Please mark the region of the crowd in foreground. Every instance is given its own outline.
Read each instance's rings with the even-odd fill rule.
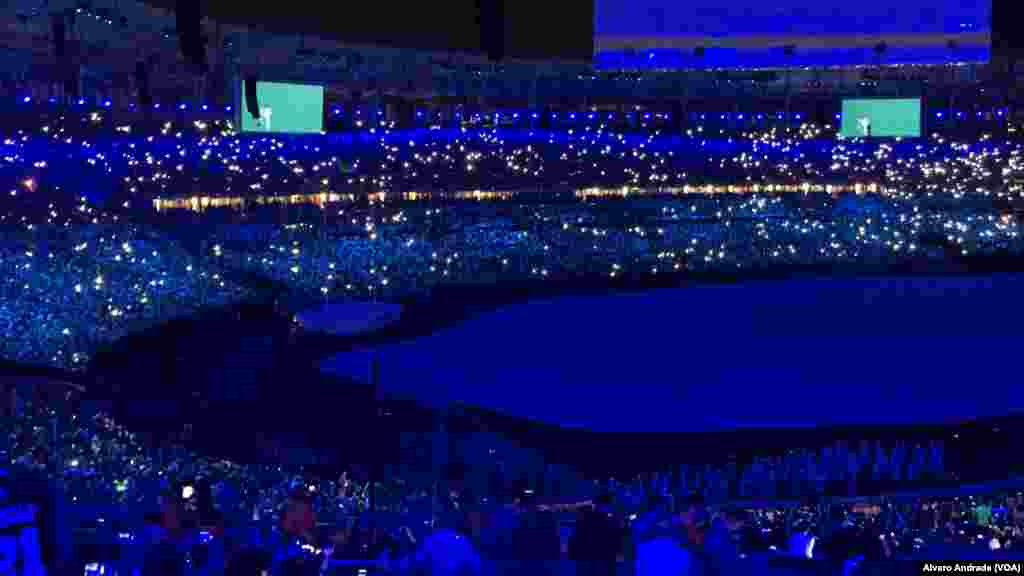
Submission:
[[[3,421],[3,457],[8,470],[29,471],[52,488],[51,499],[61,502],[60,520],[72,537],[50,544],[76,566],[143,574],[350,574],[359,570],[399,574],[570,573],[582,574],[861,574],[887,560],[930,558],[1015,558],[1024,546],[1024,500],[1012,482],[973,489],[941,482],[942,452],[939,443],[909,449],[899,442],[891,449],[864,441],[856,451],[840,441],[820,450],[796,450],[758,457],[743,466],[691,464],[626,480],[586,479],[566,467],[549,466],[536,456],[507,454],[498,465],[493,459],[466,462],[486,474],[451,477],[394,476],[370,478],[357,467],[331,478],[310,468],[238,463],[207,457],[180,446],[156,445],[117,425],[110,417],[76,404],[20,400]],[[884,485],[863,482],[864,460],[876,478],[889,480]],[[837,491],[815,489],[819,480],[843,484]],[[487,441],[504,452],[519,450],[514,444]],[[459,450],[462,455],[494,451],[478,446]]]
[[[236,136],[228,124],[163,124],[141,134],[97,113],[43,118],[37,127],[8,134],[0,146],[0,175],[6,192],[0,199],[0,264],[4,272],[0,313],[2,358],[22,363],[81,370],[101,347],[131,331],[205,309],[254,298],[253,277],[275,285],[303,306],[348,299],[408,300],[445,286],[572,282],[658,281],[704,273],[736,275],[811,267],[863,269],[926,264],[955,267],[959,258],[1017,254],[1024,250],[1015,208],[1021,194],[1022,148],[1014,132],[959,142],[937,134],[921,140],[867,142],[838,139],[830,127],[750,127],[710,136],[701,125],[676,134],[630,131],[600,122],[557,130],[490,128],[401,131],[383,126],[353,134],[300,137]]]

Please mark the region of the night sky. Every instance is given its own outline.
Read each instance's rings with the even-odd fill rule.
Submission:
[[[400,0],[361,2],[298,0],[280,3],[269,2],[259,3],[236,0],[210,0],[202,3],[204,15],[218,21],[281,33],[308,33],[354,45],[386,46],[424,50],[485,53],[485,38],[494,37],[496,33],[481,28],[479,3],[504,3],[503,15],[504,55],[508,58],[589,60],[593,51],[594,0],[563,0],[555,6],[545,0],[445,0],[438,2],[411,2]],[[174,9],[177,0],[144,0],[148,4],[170,10]]]
[[[204,15],[218,21],[282,33],[310,33],[356,45],[361,44],[416,48],[430,50],[479,51],[480,39],[475,0],[446,0],[442,2],[411,2],[392,0],[365,2],[294,0],[286,2],[243,2],[239,0],[209,0],[202,3]],[[152,5],[172,10],[176,4],[175,0],[143,0]]]

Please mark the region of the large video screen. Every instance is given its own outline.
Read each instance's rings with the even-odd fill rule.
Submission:
[[[845,138],[904,137],[920,137],[922,113],[920,99],[847,99],[842,102],[840,135]]]
[[[239,93],[243,95],[238,109],[241,114],[241,132],[279,133],[320,133],[323,129],[324,99],[324,90],[322,86],[268,82],[256,82],[256,91],[260,117],[256,118],[249,112],[244,97],[245,92],[244,81],[242,81]]]
[[[891,63],[920,63],[988,61],[991,50],[991,24],[992,0],[863,0],[855,3],[848,0],[777,0],[771,3],[758,0],[691,0],[683,3],[666,0],[595,0],[595,55],[599,65],[613,61],[616,57],[650,62],[650,67],[672,67],[671,63],[682,65],[736,67],[872,64],[875,58],[872,48],[883,42],[888,46],[884,58]],[[696,47],[702,47],[700,58],[690,59]],[[950,48],[949,39],[957,39],[956,48]],[[672,59],[671,51],[684,55]],[[791,45],[795,50],[782,50]]]

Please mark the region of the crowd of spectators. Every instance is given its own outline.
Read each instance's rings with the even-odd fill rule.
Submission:
[[[590,495],[609,490],[626,506],[640,505],[648,493],[698,494],[710,502],[748,500],[772,501],[808,498],[869,496],[901,490],[950,485],[944,481],[957,478],[958,469],[945,467],[943,442],[908,444],[900,440],[887,447],[883,443],[862,441],[857,449],[840,440],[821,449],[790,450],[782,454],[759,454],[744,462],[682,464],[669,470],[624,481],[609,479],[606,483],[589,485],[570,469],[552,466],[536,453],[488,434],[475,434],[459,440],[458,458],[480,463],[477,470],[463,472],[457,486],[473,485],[476,496],[493,489],[494,473],[535,494],[554,497]],[[280,486],[267,489],[257,477],[268,473],[287,480],[286,485],[314,486],[318,514],[347,514],[370,506],[367,485],[357,489],[349,482],[304,478],[303,466],[244,467],[225,461],[206,459],[179,446],[154,448],[154,442],[143,439],[115,424],[110,417],[87,404],[64,409],[43,409],[29,401],[9,419],[5,429],[12,461],[50,466],[63,475],[69,498],[102,505],[143,504],[146,497],[159,492],[153,488],[178,475],[207,478],[216,483],[236,484],[234,501],[246,510],[271,514],[286,493]],[[395,485],[376,485],[374,509],[406,514],[417,506],[388,496],[406,493],[424,499],[434,487],[430,479],[417,481],[410,475]],[[340,493],[347,494],[345,502],[333,498]]]
[[[248,289],[228,279],[223,271],[200,261],[166,235],[91,207],[87,202],[54,202],[36,206],[4,203],[0,231],[0,331],[0,353],[4,359],[29,364],[74,368],[85,367],[96,347],[108,344],[132,331],[192,314],[208,307],[221,307],[244,299]]]
[[[452,208],[399,207],[390,215],[368,215],[335,225],[297,224],[272,227],[242,246],[215,239],[211,253],[283,283],[299,293],[322,298],[366,297],[400,299],[446,285],[488,285],[532,281],[568,281],[598,278],[644,280],[692,272],[734,274],[820,265],[853,268],[929,262],[943,264],[962,257],[1019,253],[1021,249],[1016,216],[993,210],[982,214],[926,210],[876,199],[879,210],[854,214],[844,210],[852,203],[872,203],[872,199],[844,199],[840,202],[823,201],[823,211],[793,207],[775,196],[631,200],[627,213],[614,200],[568,205],[479,206]]]
[[[865,142],[838,139],[832,126],[714,128],[698,125],[670,135],[662,125],[633,131],[595,118],[570,126],[399,130],[384,124],[355,134],[300,137],[237,136],[228,123],[201,121],[132,127],[91,112],[43,118],[39,126],[6,134],[0,148],[0,267],[0,350],[5,361],[84,368],[98,348],[146,326],[260,296],[245,279],[268,279],[302,302],[337,299],[407,299],[446,285],[632,280],[700,273],[740,274],[817,265],[863,267],[926,263],[944,265],[978,256],[1017,255],[1024,251],[1017,212],[1024,161],[1015,131],[961,143],[938,134],[920,140]],[[969,544],[993,555],[1019,549],[1023,516],[1013,495],[990,492],[980,499],[912,496],[927,488],[957,483],[941,443],[834,445],[724,464],[688,463],[665,473],[624,481],[584,482],[577,473],[530,456],[444,488],[438,476],[370,478],[356,471],[327,475],[309,468],[229,462],[136,436],[97,410],[22,401],[3,423],[5,462],[46,475],[69,504],[66,520],[76,529],[76,558],[84,558],[82,538],[113,543],[122,566],[181,565],[183,570],[252,572],[250,561],[276,571],[344,570],[344,559],[398,573],[457,560],[482,571],[491,563],[523,558],[586,563],[597,571],[667,562],[702,564],[711,573],[769,573],[756,562],[793,555],[839,563],[917,555]],[[514,493],[500,487],[511,477],[524,478]],[[878,500],[880,493],[912,494]],[[85,564],[116,562],[97,556]]]
[[[229,123],[205,119],[125,127],[102,111],[45,115],[34,129],[12,129],[0,145],[0,178],[7,182],[3,199],[3,357],[17,362],[83,368],[97,348],[141,326],[245,299],[252,289],[242,278],[269,278],[305,304],[334,299],[407,299],[446,285],[662,279],[696,273],[743,274],[816,265],[852,269],[928,263],[944,266],[974,256],[1018,254],[1022,249],[1016,206],[1020,197],[1021,145],[1012,131],[961,142],[939,134],[905,141],[862,141],[837,138],[834,126],[753,124],[738,130],[698,125],[670,134],[665,126],[622,126],[596,115],[556,129],[531,126],[450,128],[401,130],[384,125],[354,133],[289,137],[236,135]]]
[[[657,574],[664,565],[682,566],[688,574],[787,574],[808,562],[799,572],[856,574],[857,565],[902,558],[1012,558],[1024,544],[1024,505],[1013,482],[968,490],[960,486],[930,491],[943,465],[942,445],[893,443],[890,451],[878,443],[861,442],[856,452],[841,441],[821,450],[790,451],[784,456],[762,456],[730,473],[745,487],[729,494],[730,468],[682,464],[671,473],[652,473],[625,480],[605,478],[588,481],[535,458],[510,456],[505,460],[540,466],[530,474],[504,467],[499,474],[540,479],[535,483],[454,481],[415,483],[398,476],[368,482],[358,467],[331,477],[306,468],[229,462],[140,437],[70,396],[63,401],[20,400],[13,415],[3,420],[3,459],[11,469],[34,470],[58,488],[63,522],[73,534],[65,553],[69,562],[144,573],[217,574],[252,568],[254,563],[275,574],[354,573],[357,568],[382,573],[502,573],[518,570],[558,573],[573,565],[579,574]],[[826,476],[867,491],[832,493],[815,489],[817,463]],[[891,481],[883,486],[853,482],[862,462]],[[566,479],[544,478],[559,469]],[[494,466],[485,459],[467,466]],[[546,493],[554,483],[559,494]],[[793,486],[784,492],[771,486]]]

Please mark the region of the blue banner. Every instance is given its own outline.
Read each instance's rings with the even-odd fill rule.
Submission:
[[[902,2],[883,0],[821,0],[814,2],[799,0],[780,0],[776,2],[753,0],[671,2],[664,0],[596,0],[595,15],[595,35],[600,36],[737,36],[744,35],[787,36],[862,35],[921,35],[990,31],[991,15],[991,0],[909,0]]]

